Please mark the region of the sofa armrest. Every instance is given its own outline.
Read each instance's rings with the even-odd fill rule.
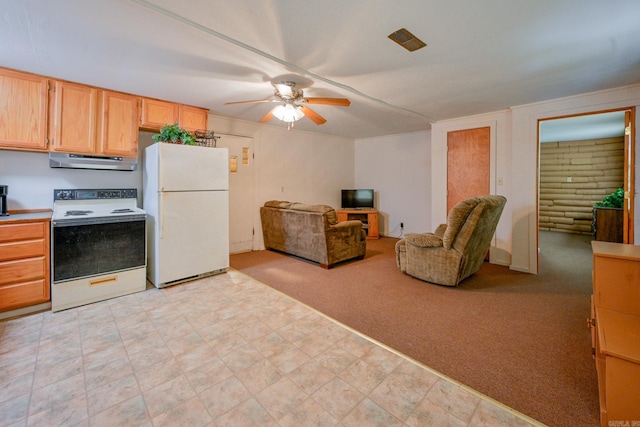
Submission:
[[[349,220],[340,222],[331,225],[330,228],[343,228],[362,227],[362,222],[359,220]]]

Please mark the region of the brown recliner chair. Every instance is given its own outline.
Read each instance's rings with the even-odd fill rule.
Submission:
[[[507,199],[499,194],[468,198],[460,202],[452,208],[447,217],[447,224],[441,224],[434,233],[409,234],[395,244],[396,262],[399,269],[409,275],[428,282],[449,286],[457,286],[461,281],[479,270],[490,247],[491,241]]]

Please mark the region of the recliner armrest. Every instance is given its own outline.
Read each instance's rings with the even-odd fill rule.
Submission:
[[[442,238],[432,233],[424,233],[420,234],[410,233],[405,236],[406,242],[411,244],[415,246],[428,248],[429,247],[443,247],[443,242]]]
[[[446,230],[447,228],[447,224],[440,224],[437,228],[434,233],[435,235],[441,238],[443,238]]]

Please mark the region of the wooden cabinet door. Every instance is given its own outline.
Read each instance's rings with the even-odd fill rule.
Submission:
[[[178,104],[169,102],[146,98],[142,98],[141,117],[140,127],[144,130],[159,131],[164,125],[178,123]]]
[[[207,130],[208,110],[196,107],[194,107],[183,105],[179,105],[179,122],[180,126],[191,132],[195,132],[197,130]]]
[[[114,156],[133,157],[137,157],[138,151],[138,97],[127,94],[102,90],[100,93],[101,105],[100,109],[101,111],[99,123],[100,135],[99,154]]]
[[[38,76],[0,69],[0,147],[33,150],[47,150],[47,145],[46,135],[47,123],[48,79]]]
[[[50,128],[51,150],[60,152],[88,154],[96,153],[98,97],[98,92],[96,88],[78,84],[56,81],[54,85],[54,93],[51,111],[53,124]]]

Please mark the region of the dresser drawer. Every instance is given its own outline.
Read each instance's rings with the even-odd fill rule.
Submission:
[[[12,260],[22,259],[45,256],[47,249],[46,241],[43,238],[38,240],[32,240],[7,243],[0,243],[0,262]]]
[[[46,272],[47,266],[46,257],[41,257],[22,260],[9,261],[0,263],[0,286],[4,284],[11,284],[47,278]]]
[[[0,311],[14,309],[45,302],[50,301],[49,288],[44,279],[32,281],[8,285],[0,285]]]
[[[48,229],[46,222],[38,222],[36,223],[12,224],[0,225],[0,243],[7,242],[11,242],[24,240],[43,239],[45,236]]]

